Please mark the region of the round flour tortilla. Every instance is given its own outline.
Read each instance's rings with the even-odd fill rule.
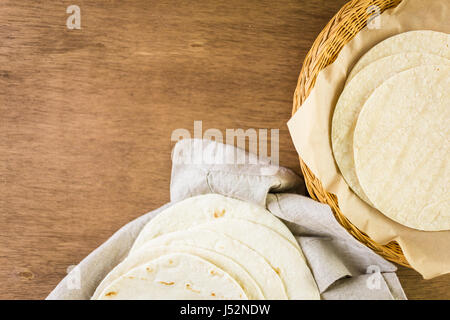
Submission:
[[[450,230],[450,163],[448,159],[450,152],[450,67],[443,65],[437,66],[422,66],[402,72],[386,81],[374,91],[361,110],[354,133],[354,154],[356,171],[360,183],[365,193],[376,208],[392,219],[408,227],[428,231]]]
[[[237,263],[223,255],[213,251],[195,247],[183,245],[171,246],[144,246],[128,257],[111,271],[104,279],[97,288],[91,299],[98,299],[105,288],[121,276],[130,270],[165,255],[173,253],[188,253],[199,257],[209,262],[223,270],[233,278],[243,289],[249,300],[265,300],[261,290],[253,278]]]
[[[173,246],[186,245],[214,251],[225,256],[237,263],[252,276],[260,288],[265,298],[271,300],[280,300],[288,299],[283,282],[277,273],[263,256],[258,253],[241,242],[233,239],[223,234],[213,231],[206,230],[199,228],[191,228],[191,229],[169,233],[158,237],[145,243],[144,246],[152,247],[161,246]]]
[[[320,295],[314,279],[302,253],[288,241],[272,230],[264,226],[244,220],[238,219],[224,219],[207,223],[198,226],[199,229],[204,229],[225,234],[230,237],[241,242],[257,252],[267,260],[271,266],[277,273],[283,282],[288,298],[292,300],[305,300],[320,299]]]
[[[347,82],[351,81],[356,74],[371,63],[386,56],[407,52],[416,52],[434,54],[445,58],[450,59],[450,35],[445,33],[427,30],[420,30],[418,31],[411,31],[403,33],[390,37],[376,45],[367,52],[356,64],[348,77]]]
[[[233,278],[224,271],[203,259],[189,254],[174,253],[166,255],[130,270],[107,286],[98,299],[111,300],[160,300],[181,299],[192,300],[221,299],[240,300],[247,299],[243,290]]]
[[[285,238],[298,248],[300,248],[294,237],[287,227],[277,218],[260,206],[246,202],[216,194],[207,194],[186,199],[177,203],[163,211],[154,218],[148,222],[138,236],[131,250],[131,253],[147,241],[166,233],[185,229],[210,221],[221,219],[238,218],[258,223],[267,226]]]
[[[435,55],[411,52],[392,55],[375,61],[360,71],[345,87],[336,105],[333,116],[331,137],[334,157],[339,168],[345,180],[352,190],[363,200],[369,204],[372,205],[360,185],[356,174],[353,153],[353,136],[358,116],[365,102],[376,88],[382,84],[385,80],[398,73],[409,69],[423,65],[436,65],[441,64],[450,65],[450,60]]]

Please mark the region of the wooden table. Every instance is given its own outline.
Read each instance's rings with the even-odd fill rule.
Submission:
[[[316,36],[345,0],[301,0],[153,1],[148,0],[56,1],[25,1],[3,0],[0,5],[0,281],[0,299],[43,299],[65,275],[68,266],[76,264],[120,227],[134,218],[169,201],[171,134],[176,128],[185,128],[192,132],[194,120],[203,120],[203,130],[216,127],[224,132],[226,128],[280,128],[280,163],[299,172],[299,164],[286,125],[291,113],[293,93],[302,61]],[[400,267],[398,274],[409,299],[450,298],[450,275],[425,281],[414,271]],[[81,9],[81,30],[68,30],[66,7],[76,3]]]

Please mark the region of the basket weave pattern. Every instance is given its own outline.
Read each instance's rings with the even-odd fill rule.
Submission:
[[[390,8],[398,5],[402,0],[352,0],[343,6],[339,12],[335,15],[318,36],[303,63],[296,90],[294,95],[293,110],[293,115],[305,100],[314,86],[318,74],[323,69],[334,61],[344,45],[350,41],[359,31],[365,27],[368,19],[372,14],[368,8],[374,5],[380,9],[380,13]],[[337,197],[325,190],[320,182],[300,158],[301,169],[303,173],[308,191],[312,198],[328,205],[332,208],[336,218],[343,227],[359,241],[380,255],[389,260],[404,266],[410,267],[400,247],[397,242],[393,241],[385,245],[381,245],[375,242],[363,232],[362,232],[349,221],[339,209]]]

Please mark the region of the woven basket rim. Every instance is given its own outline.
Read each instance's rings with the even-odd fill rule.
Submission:
[[[353,0],[346,3],[328,23],[315,40],[304,60],[294,95],[292,115],[300,108],[314,86],[318,74],[323,69],[334,61],[344,45],[350,41],[365,25],[368,17],[373,13],[367,10],[370,6],[377,5],[381,12],[398,5],[403,0]],[[398,264],[411,268],[403,253],[401,248],[396,241],[392,241],[385,245],[381,245],[374,241],[366,234],[353,225],[339,209],[337,197],[333,194],[327,192],[323,187],[321,182],[314,175],[300,157],[300,164],[308,192],[312,198],[330,206],[336,218],[341,225],[360,242],[370,248],[377,253],[387,259]]]

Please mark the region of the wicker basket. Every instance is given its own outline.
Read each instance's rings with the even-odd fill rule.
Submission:
[[[294,114],[307,97],[314,86],[318,73],[324,68],[333,62],[336,58],[343,46],[351,40],[359,31],[365,27],[367,20],[371,14],[368,10],[370,6],[375,5],[379,7],[381,12],[398,5],[403,0],[352,0],[342,7],[340,11],[335,15],[318,36],[304,61],[294,96],[293,113]],[[381,245],[373,241],[350,222],[339,209],[336,196],[326,191],[320,182],[300,158],[301,169],[303,173],[308,191],[312,198],[329,205],[332,209],[336,218],[355,238],[380,255],[389,260],[404,266],[410,267],[400,247],[397,242],[393,241],[385,245]]]

